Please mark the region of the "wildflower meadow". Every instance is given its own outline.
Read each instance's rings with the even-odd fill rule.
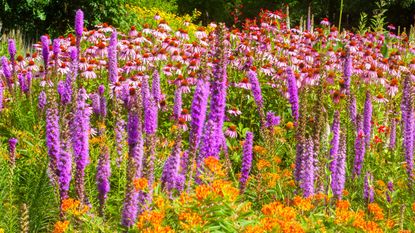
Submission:
[[[221,23],[212,22],[206,26],[197,25],[188,20],[172,17],[167,21],[165,15],[157,13],[125,31],[104,23],[89,30],[84,25],[84,16],[93,12],[76,11],[74,31],[56,38],[44,34],[38,42],[24,46],[12,37],[5,42],[0,64],[0,232],[247,232],[402,232],[415,232],[415,177],[414,170],[415,110],[415,30],[400,31],[392,25],[385,26],[379,17],[373,19],[378,27],[361,27],[353,31],[338,28],[326,18],[315,24],[309,19],[299,25],[290,25],[288,9],[280,11],[263,10],[254,20],[246,20],[242,28],[228,27]]]

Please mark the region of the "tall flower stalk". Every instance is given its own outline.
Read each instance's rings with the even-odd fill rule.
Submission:
[[[245,191],[247,182],[251,168],[252,164],[253,154],[253,133],[248,131],[246,134],[245,143],[244,141],[243,149],[241,175],[239,182],[241,184],[239,185],[240,193],[244,193]]]
[[[75,114],[72,123],[72,142],[74,158],[76,166],[75,179],[75,190],[78,197],[80,201],[84,204],[89,204],[85,191],[85,169],[89,162],[89,144],[90,122],[90,111],[86,103],[87,94],[85,89],[81,88],[78,93]]]

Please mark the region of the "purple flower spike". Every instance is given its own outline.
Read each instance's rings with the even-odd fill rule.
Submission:
[[[315,158],[313,140],[311,139],[307,139],[304,146],[303,153],[302,157],[303,161],[301,165],[301,173],[300,171],[301,178],[300,187],[302,188],[304,197],[308,197],[314,195],[314,161],[314,156]]]
[[[9,142],[9,161],[12,167],[16,166],[15,165],[16,153],[16,145],[18,141],[16,138],[10,138],[8,142]]]
[[[240,193],[244,193],[246,188],[246,184],[248,179],[252,164],[253,152],[252,154],[253,146],[253,133],[248,131],[246,134],[246,138],[243,147],[243,153],[242,164],[240,182]]]
[[[47,99],[46,94],[43,90],[42,92],[40,92],[38,99],[38,109],[42,111],[43,111],[47,103]]]
[[[103,211],[104,207],[107,197],[107,195],[110,190],[110,183],[109,179],[111,174],[110,163],[108,147],[104,146],[102,154],[100,156],[98,164],[96,178],[98,193],[98,197],[100,204],[100,210],[101,216],[103,215]]]
[[[108,49],[108,65],[109,79],[110,83],[114,83],[118,81],[118,70],[117,51],[117,42],[118,44],[117,37],[117,31],[114,30],[111,35],[109,45],[107,49]]]
[[[292,115],[296,122],[297,120],[298,122],[299,114],[299,102],[298,93],[297,82],[292,70],[289,66],[286,70],[287,76],[287,83],[289,95],[289,101],[291,105],[292,113]]]
[[[75,22],[75,33],[77,37],[82,37],[83,30],[84,24],[84,15],[83,11],[79,9],[79,10],[76,11]]]

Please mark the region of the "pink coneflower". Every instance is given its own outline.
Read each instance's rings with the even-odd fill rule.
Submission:
[[[388,30],[395,30],[396,29],[394,25],[392,24],[390,24],[387,26]]]
[[[387,86],[387,91],[388,95],[392,96],[392,97],[396,95],[398,91],[398,88],[399,82],[397,78],[392,78],[392,79],[389,83],[388,88]]]
[[[187,131],[188,128],[186,119],[182,117],[179,117],[178,120],[178,125],[181,130],[186,131]]]
[[[388,99],[385,98],[383,94],[379,93],[375,96],[374,101],[375,101],[379,103],[384,103],[388,102]]]
[[[57,71],[59,71],[57,72],[63,75],[66,74],[70,72],[70,70],[69,65],[68,67],[66,63],[62,63],[59,67]]]
[[[199,40],[203,38],[206,38],[207,36],[207,34],[204,27],[199,27],[195,33],[196,38],[200,39]]]
[[[224,134],[229,137],[231,138],[235,138],[237,137],[237,133],[236,129],[237,129],[235,125],[230,125],[232,126],[229,126],[226,130]]]
[[[181,112],[180,117],[186,119],[184,120],[189,121],[191,120],[191,116],[188,109],[184,108],[183,108]]]
[[[251,84],[249,83],[249,79],[246,77],[242,79],[241,82],[235,84],[235,86],[241,88],[249,90],[251,89]]]
[[[92,66],[88,66],[88,67],[85,71],[81,73],[81,76],[87,79],[95,79],[97,76],[93,70],[93,67]]]
[[[330,22],[329,22],[328,18],[323,18],[323,20],[319,23],[323,26],[328,26],[326,27],[330,26]]]
[[[236,116],[241,115],[241,111],[235,107],[232,107],[232,108],[228,110],[228,113],[234,116]]]
[[[181,79],[180,86],[182,93],[190,93],[190,89],[188,80],[187,79],[183,79],[182,81]]]

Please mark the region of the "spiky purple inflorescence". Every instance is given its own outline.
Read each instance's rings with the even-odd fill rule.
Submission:
[[[3,91],[4,93],[4,88],[2,83],[0,81],[0,112],[1,112],[4,106],[3,105],[3,96],[4,98],[3,94],[4,95]]]
[[[261,92],[261,88],[257,75],[256,71],[249,69],[248,73],[247,77],[248,76],[249,81],[251,84],[251,88],[253,95],[255,101],[257,105],[260,110],[263,109],[263,100]]]
[[[57,164],[59,175],[59,180],[58,178],[59,186],[60,190],[61,200],[68,198],[69,196],[68,194],[70,186],[72,165],[72,157],[71,153],[69,153],[63,150],[60,151],[59,159]]]
[[[371,203],[374,201],[374,189],[372,184],[373,182],[373,175],[369,172],[367,172],[365,176],[364,183],[364,191],[363,195],[366,202]]]
[[[294,118],[296,122],[297,121],[299,117],[299,102],[298,93],[297,82],[292,70],[291,67],[287,67],[286,71],[287,75],[287,83],[289,95],[289,101],[291,105],[293,119]]]
[[[363,127],[363,123],[361,118],[359,114],[356,120],[357,125],[356,128],[356,137],[354,146],[355,150],[355,156],[353,168],[353,176],[354,178],[360,176],[364,160],[365,151],[366,149],[365,145]]]
[[[91,106],[94,114],[98,115],[99,116],[101,111],[100,106],[100,96],[98,94],[94,93],[92,94],[90,94],[89,97],[91,100]]]
[[[2,56],[1,61],[3,73],[4,77],[5,77],[6,83],[9,89],[10,93],[14,93],[11,91],[13,91],[12,82],[13,84],[12,72],[11,74],[10,68],[8,63],[8,59],[4,56]]]
[[[13,61],[15,60],[16,53],[17,51],[16,52],[16,47],[15,40],[13,39],[9,39],[8,42],[8,51],[10,56],[10,60]]]
[[[179,174],[180,164],[181,143],[181,139],[179,138],[176,142],[172,150],[171,154],[165,163],[162,174],[161,181],[161,182],[163,186],[169,193],[175,188],[176,188],[176,179]]]
[[[300,176],[301,174],[301,178],[300,187],[302,188],[304,197],[308,197],[314,195],[314,160],[315,155],[314,153],[314,149],[313,140],[309,139],[308,138],[305,142],[303,150],[301,169]]]
[[[43,90],[42,92],[40,92],[38,99],[38,109],[42,111],[42,109],[43,111],[47,103],[47,99],[46,94]]]
[[[346,56],[344,60],[344,65],[343,69],[344,77],[344,90],[345,88],[347,95],[350,91],[350,86],[352,71],[353,67],[352,66],[352,60],[349,47],[347,47],[346,50]]]
[[[207,106],[209,94],[209,85],[206,81],[202,79],[198,79],[196,86],[196,88],[192,102],[191,109],[191,128],[189,136],[189,142],[190,152],[193,156],[199,146],[201,135],[202,135],[203,127],[206,117]]]
[[[46,113],[46,145],[48,149],[48,154],[50,159],[49,166],[54,175],[54,176],[58,177],[59,175],[57,165],[61,151],[60,146],[60,133],[59,118],[59,114],[56,106],[53,102],[52,105],[47,108]]]
[[[60,51],[61,51],[60,48],[60,40],[61,39],[57,38],[53,40],[52,50],[54,54],[56,60],[57,59],[58,59]]]
[[[413,164],[414,142],[414,134],[413,136],[414,128],[414,110],[412,106],[413,99],[412,98],[413,92],[411,87],[413,78],[409,75],[405,77],[403,87],[403,93],[401,105],[402,114],[403,128],[403,145],[405,152],[406,167],[409,178],[410,184],[413,179]]]
[[[369,91],[367,91],[366,94],[366,99],[364,107],[364,113],[363,126],[363,130],[365,137],[365,146],[368,147],[370,143],[371,137],[371,129],[372,111],[372,107],[371,96]]]
[[[339,199],[343,198],[342,197],[344,187],[346,178],[346,151],[347,147],[345,134],[341,132],[340,141],[340,145],[338,153],[338,155],[336,158],[336,167],[335,172],[332,176],[331,187],[334,195]]]
[[[25,90],[27,89],[26,84],[25,75],[24,77],[23,73],[18,73],[18,79],[20,87],[22,93],[24,93],[24,89]]]
[[[245,143],[244,141],[243,149],[241,173],[241,176],[239,181],[240,183],[239,188],[240,186],[240,193],[244,193],[245,192],[246,184],[248,179],[252,164],[253,152],[252,153],[253,147],[253,133],[248,131],[246,134]]]
[[[87,199],[85,195],[84,185],[84,181],[85,169],[89,162],[89,143],[90,121],[90,111],[85,103],[87,96],[85,89],[81,88],[78,93],[77,100],[76,108],[74,118],[72,122],[72,142],[74,158],[76,166],[75,185],[75,189],[79,199],[81,201],[85,204],[87,203]]]
[[[280,116],[276,116],[274,112],[269,111],[268,113],[267,111],[266,119],[266,123],[265,127],[269,128],[270,130],[274,127],[279,125],[281,120]]]
[[[133,108],[129,111],[127,128],[128,136],[129,153],[128,168],[127,181],[128,179],[126,194],[123,207],[122,214],[122,225],[126,227],[131,227],[136,220],[138,211],[139,197],[139,192],[134,188],[133,183],[134,179],[142,177],[143,151],[142,124],[139,112],[133,104]],[[137,102],[136,96],[133,96],[133,102]]]
[[[158,123],[158,112],[157,105],[151,93],[149,87],[148,78],[147,76],[143,78],[142,83],[142,88],[141,86],[143,100],[144,114],[144,129],[147,135],[148,134],[155,134],[157,129]]]
[[[118,44],[117,37],[117,32],[118,31],[114,30],[111,35],[109,45],[107,49],[108,49],[108,65],[109,79],[110,83],[114,83],[118,81],[118,70],[117,51],[117,42]]]
[[[103,149],[101,154],[100,155],[98,163],[96,178],[98,194],[98,198],[100,203],[100,210],[102,216],[103,214],[103,210],[107,197],[107,195],[110,190],[110,182],[109,180],[111,173],[110,165],[109,150],[107,146],[103,146]]]
[[[337,157],[339,148],[340,132],[340,115],[339,111],[335,110],[332,128],[333,137],[330,144],[331,144],[330,153],[330,161],[331,159],[330,166],[331,175],[332,179],[333,179],[335,175],[337,166]]]
[[[82,37],[83,30],[84,24],[84,14],[82,10],[80,9],[79,8],[76,12],[75,19],[75,31],[76,37]]]
[[[14,167],[15,166],[16,152],[16,145],[18,141],[16,138],[10,138],[8,142],[9,146],[8,144],[9,154],[9,161],[11,165],[12,166]]]
[[[50,40],[49,40],[48,36],[44,35],[42,37],[41,35],[42,52],[43,62],[44,60],[45,73],[47,73],[49,61],[49,44]]]

